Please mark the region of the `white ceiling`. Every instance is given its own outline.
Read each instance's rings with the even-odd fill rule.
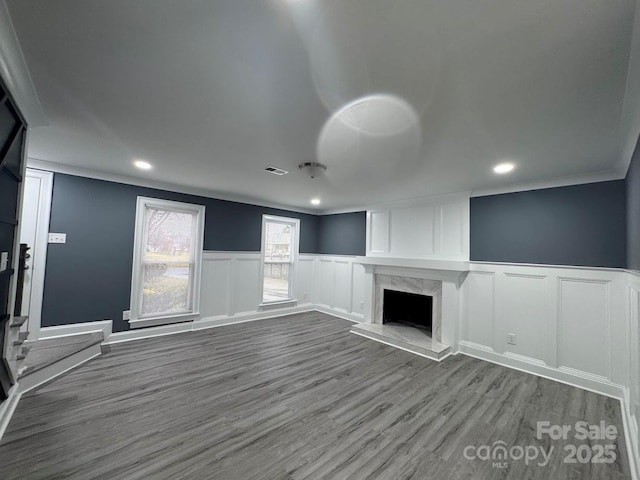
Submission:
[[[624,141],[620,134],[636,1],[632,0],[62,0],[6,0],[18,38],[49,125],[33,129],[28,155],[39,160],[182,185],[245,199],[308,209],[311,196],[323,199],[318,211],[352,208],[381,202],[446,193],[487,189],[615,170]],[[297,170],[298,163],[319,160],[328,166],[325,178],[310,179]],[[509,176],[495,176],[491,167],[505,159],[516,163],[517,169]],[[131,160],[144,158],[156,166],[151,172],[134,171]],[[269,164],[291,172],[282,178],[263,172]]]

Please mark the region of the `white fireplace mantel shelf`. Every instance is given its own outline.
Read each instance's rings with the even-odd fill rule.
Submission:
[[[370,257],[358,256],[354,262],[366,266],[398,267],[444,271],[463,273],[469,272],[470,268],[469,262],[463,261],[436,260],[403,258],[381,257]]]

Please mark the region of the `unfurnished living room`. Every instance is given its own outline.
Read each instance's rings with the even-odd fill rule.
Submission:
[[[640,3],[627,0],[0,0],[0,480],[123,479],[279,480],[640,479]]]

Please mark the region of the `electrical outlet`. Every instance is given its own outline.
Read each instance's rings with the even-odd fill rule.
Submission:
[[[48,243],[53,244],[65,244],[66,242],[66,234],[64,233],[49,233],[49,236]]]
[[[2,252],[0,255],[0,272],[7,270],[8,266],[8,252]]]
[[[305,292],[303,294],[303,300],[308,300],[308,294],[309,293]]]
[[[511,345],[516,345],[516,334],[510,333],[508,334],[507,335],[507,343]]]
[[[123,320],[130,320],[131,316],[131,312],[130,310],[126,310],[124,311],[123,312]]]
[[[364,301],[361,301],[360,304],[360,309],[363,310],[364,310]]]

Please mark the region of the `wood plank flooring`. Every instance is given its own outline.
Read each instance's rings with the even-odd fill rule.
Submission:
[[[349,333],[350,323],[324,314],[309,313],[115,345],[110,352],[22,399],[0,446],[0,479],[69,479],[335,479],[616,479],[630,478],[619,401],[461,355],[437,363]],[[594,425],[603,420],[618,427],[619,437],[613,442],[617,459],[613,464],[566,464],[564,446],[585,441],[536,439],[536,421],[562,425],[584,420]],[[467,446],[491,445],[502,440],[508,447],[531,445],[553,451],[548,466],[526,465],[524,459],[509,461],[507,468],[497,468],[491,461],[467,460],[463,454]]]

